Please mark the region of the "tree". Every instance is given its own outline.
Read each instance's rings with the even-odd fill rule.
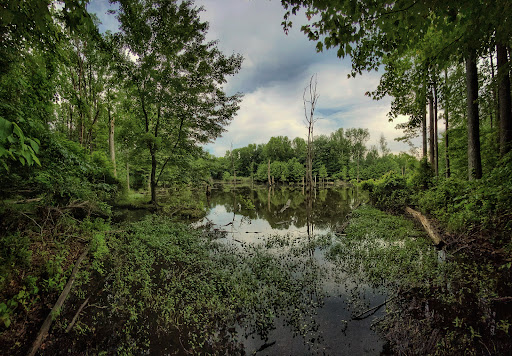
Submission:
[[[287,161],[293,157],[293,153],[292,144],[287,136],[278,136],[276,137],[271,137],[268,143],[264,146],[263,151],[263,155],[268,159],[272,161]]]
[[[200,9],[193,7],[193,3],[189,1],[140,0],[136,1],[121,0],[117,12],[125,48],[133,59],[127,62],[124,69],[128,85],[132,85],[131,94],[136,101],[139,114],[142,120],[139,126],[151,158],[150,184],[151,188],[151,202],[156,205],[156,189],[159,178],[177,148],[194,147],[198,144],[209,142],[220,135],[224,130],[224,126],[232,119],[239,107],[240,95],[227,96],[222,89],[226,76],[236,74],[241,67],[242,58],[239,54],[227,57],[220,52],[215,43],[204,41],[209,24],[201,21],[199,15]],[[158,160],[164,160],[157,177]],[[165,153],[167,157],[161,159],[157,153]]]
[[[480,151],[480,139],[478,99],[478,80],[476,60],[476,55],[474,51],[470,51],[465,59],[466,67],[467,104],[468,136],[468,170],[469,180],[476,179],[480,179],[482,176],[482,171]]]
[[[379,147],[381,152],[381,156],[384,157],[390,154],[391,151],[390,150],[388,147],[388,145],[385,137],[384,134],[381,134],[379,141]]]
[[[325,184],[325,178],[327,178],[328,174],[325,165],[322,165],[319,170],[319,176],[322,181],[322,184]]]
[[[297,158],[302,164],[305,164],[306,162],[307,145],[305,140],[303,138],[297,137],[295,138],[294,138],[292,142],[293,156]]]
[[[497,50],[498,83],[499,125],[499,133],[500,153],[502,157],[511,150],[512,140],[512,118],[511,91],[507,50],[505,46],[501,43],[497,43]]]
[[[358,128],[359,129],[353,128],[346,130],[346,135],[347,139],[351,142],[351,153],[352,159],[356,161],[357,165],[357,181],[359,182],[360,163],[367,149],[365,144],[369,139],[370,137],[368,129],[364,129]]]
[[[317,120],[314,116],[316,106],[319,96],[316,91],[317,85],[316,76],[312,76],[310,79],[309,85],[305,87],[303,95],[304,112],[305,118],[305,123],[308,130],[307,141],[306,168],[306,185],[311,192],[313,185],[313,177],[312,173],[313,169],[313,144],[314,124]]]
[[[62,9],[57,11],[50,0],[4,1],[1,6],[0,27],[1,40],[0,55],[0,167],[7,170],[13,161],[26,165],[39,164],[38,158],[40,139],[48,129],[48,124],[53,114],[52,100],[55,94],[55,85],[61,40],[64,36],[63,30],[75,31],[79,25],[86,23],[89,31],[95,28],[82,2],[64,0]]]

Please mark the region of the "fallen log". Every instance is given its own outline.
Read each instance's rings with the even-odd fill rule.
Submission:
[[[79,268],[79,266],[82,261],[86,256],[88,252],[87,248],[79,257],[76,262],[69,279],[67,283],[55,304],[45,320],[34,342],[30,351],[27,355],[30,356],[34,356],[40,347],[42,343],[47,335],[55,316],[57,316],[60,310],[70,291],[74,281]]]
[[[420,222],[427,233],[432,240],[434,245],[439,247],[445,244],[441,237],[436,231],[432,225],[429,221],[424,215],[417,211],[409,207],[406,207],[406,212],[412,216]]]

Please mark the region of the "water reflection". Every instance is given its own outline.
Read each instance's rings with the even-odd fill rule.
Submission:
[[[267,223],[265,231],[259,232],[272,232],[272,230],[280,230],[297,229],[307,233],[307,223],[313,224],[320,231],[335,231],[337,227],[341,226],[345,217],[363,196],[355,189],[340,188],[336,189],[323,189],[313,196],[310,207],[308,207],[306,195],[302,193],[301,188],[291,189],[286,187],[268,188],[264,187],[253,189],[246,187],[241,187],[234,189],[218,186],[213,189],[208,204],[209,211],[207,218],[212,221],[218,218],[224,221],[229,214],[231,219],[239,220],[243,217],[250,219],[253,225],[257,219]]]
[[[309,198],[301,188],[275,187],[254,188],[215,186],[208,201],[208,214],[199,224],[212,224],[217,229],[227,233],[222,242],[244,251],[251,257],[263,251],[274,256],[274,263],[291,272],[296,284],[302,286],[297,292],[300,297],[287,299],[293,304],[276,307],[266,312],[257,311],[257,315],[268,314],[272,321],[261,326],[261,321],[249,319],[237,325],[238,341],[243,343],[246,354],[281,355],[324,354],[331,355],[365,354],[380,355],[384,342],[371,328],[374,318],[352,320],[359,310],[384,302],[385,292],[375,290],[340,271],[324,257],[326,251],[336,237],[336,232],[344,225],[347,214],[366,197],[355,189],[337,188],[314,190]],[[381,310],[375,316],[383,315]]]

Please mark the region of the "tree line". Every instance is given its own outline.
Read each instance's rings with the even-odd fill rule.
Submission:
[[[329,135],[318,135],[313,138],[313,175],[318,182],[328,179],[346,181],[356,181],[379,178],[388,171],[393,171],[404,176],[415,171],[419,163],[415,157],[406,153],[392,154],[385,138],[382,134],[378,145],[366,146],[370,136],[368,129],[356,128],[340,128]],[[270,184],[293,182],[304,182],[306,173],[307,143],[303,138],[297,137],[292,140],[285,136],[271,137],[266,144],[250,144],[244,147],[228,150],[223,157],[211,157],[211,174],[214,179],[232,180],[237,177],[251,177],[254,181],[268,183],[270,175]]]

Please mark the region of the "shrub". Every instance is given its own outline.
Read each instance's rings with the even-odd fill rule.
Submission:
[[[368,190],[371,203],[376,207],[382,210],[393,211],[401,211],[409,202],[411,192],[404,177],[392,171],[387,173],[381,178],[378,180],[370,180],[364,181],[361,185],[363,189]]]

